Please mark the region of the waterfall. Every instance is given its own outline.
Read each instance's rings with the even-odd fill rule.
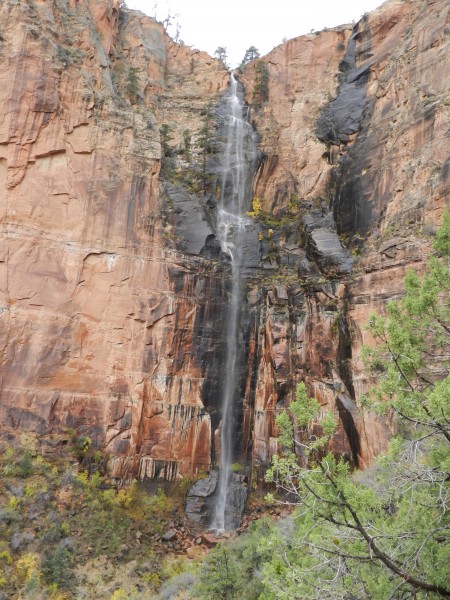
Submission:
[[[230,81],[229,92],[223,113],[224,123],[224,149],[221,155],[219,171],[220,193],[217,216],[217,237],[223,253],[229,256],[231,267],[231,289],[226,322],[226,354],[224,380],[221,401],[220,447],[219,479],[211,529],[222,531],[236,526],[233,517],[227,514],[231,490],[231,468],[234,461],[233,434],[235,430],[234,408],[235,402],[239,399],[240,361],[242,354],[242,335],[240,335],[240,324],[244,293],[244,279],[243,272],[245,264],[246,229],[252,222],[246,214],[251,204],[252,182],[256,153],[256,146],[252,128],[244,116],[245,108],[242,96],[241,86],[232,73]]]

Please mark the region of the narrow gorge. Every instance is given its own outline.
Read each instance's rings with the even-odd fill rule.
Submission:
[[[285,42],[231,75],[220,61],[170,39],[160,23],[113,0],[4,0],[0,5],[0,201],[2,220],[0,271],[2,365],[0,387],[1,434],[12,444],[28,431],[64,445],[68,430],[87,437],[107,459],[111,482],[170,482],[200,477],[189,494],[187,510],[193,520],[218,531],[237,528],[248,489],[258,487],[279,446],[276,416],[293,401],[300,380],[321,405],[321,416],[333,412],[339,423],[331,449],[363,469],[386,447],[391,423],[361,408],[360,399],[372,382],[361,360],[362,345],[374,343],[366,327],[371,312],[402,293],[403,278],[410,267],[420,273],[445,208],[449,209],[450,159],[448,150],[450,9],[447,0],[389,0],[356,23],[305,35]]]

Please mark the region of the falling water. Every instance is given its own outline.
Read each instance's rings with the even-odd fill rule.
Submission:
[[[244,254],[246,243],[246,229],[250,224],[250,220],[246,215],[250,205],[253,171],[256,154],[256,147],[252,128],[244,116],[245,107],[240,97],[239,83],[231,74],[230,86],[224,114],[225,126],[224,150],[220,162],[220,177],[221,193],[217,217],[217,236],[223,253],[229,256],[231,267],[231,293],[227,317],[226,355],[224,381],[221,404],[220,450],[219,480],[211,529],[222,531],[234,525],[227,514],[227,502],[230,493],[231,469],[234,460],[233,451],[233,435],[235,427],[233,411],[236,395],[239,391],[239,361],[241,354],[240,323],[244,284],[243,280]]]

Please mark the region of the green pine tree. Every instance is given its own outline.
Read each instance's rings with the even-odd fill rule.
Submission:
[[[268,101],[269,95],[269,72],[266,64],[263,60],[259,60],[256,64],[255,71],[256,71],[255,80],[252,97],[253,99],[253,103],[256,108],[260,108],[264,102]]]
[[[241,67],[255,60],[260,57],[260,55],[259,51],[256,47],[252,45],[247,49],[245,53],[242,61],[240,65]]]
[[[426,274],[421,278],[410,271],[405,280],[405,293],[402,299],[387,304],[387,316],[372,315],[369,327],[378,344],[376,348],[365,350],[367,365],[378,375],[378,384],[367,395],[365,408],[385,414],[388,410],[394,415],[397,433],[390,443],[389,451],[370,469],[361,473],[352,473],[346,461],[326,450],[335,428],[331,415],[319,422],[319,404],[308,397],[304,384],[299,384],[296,401],[278,419],[284,451],[282,456],[275,457],[267,478],[294,499],[297,506],[293,532],[287,536],[276,530],[263,542],[267,551],[273,549],[273,559],[263,566],[263,579],[268,591],[264,598],[295,598],[366,599],[381,600],[415,598],[450,598],[449,560],[450,556],[450,381],[449,368],[450,346],[450,217],[446,215],[434,241],[434,251],[429,260]],[[322,426],[322,436],[311,439],[308,433],[312,423]]]

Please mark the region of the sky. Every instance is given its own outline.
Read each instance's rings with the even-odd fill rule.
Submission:
[[[127,0],[126,4],[130,8],[139,10],[162,21],[170,14],[174,25],[168,31],[174,37],[176,22],[180,27],[180,39],[190,46],[206,51],[212,55],[219,46],[227,48],[229,65],[235,67],[240,63],[247,48],[253,45],[257,47],[261,55],[267,54],[272,48],[282,43],[283,39],[290,39],[309,32],[313,29],[318,31],[326,27],[332,27],[356,21],[366,12],[370,12],[382,4],[384,0],[270,0],[183,0]]]

